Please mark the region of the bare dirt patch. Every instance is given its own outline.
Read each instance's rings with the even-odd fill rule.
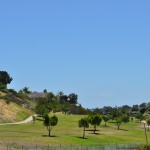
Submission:
[[[0,123],[5,122],[12,122],[16,121],[17,117],[17,113],[21,111],[20,110],[19,108],[15,106],[15,104],[10,102],[8,105],[5,100],[0,99]]]

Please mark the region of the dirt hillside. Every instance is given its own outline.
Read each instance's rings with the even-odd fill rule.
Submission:
[[[16,103],[11,101],[6,100],[2,98],[0,98],[0,123],[8,122],[12,122],[21,121],[25,119],[29,116],[33,114],[32,113],[29,109],[24,108]],[[7,94],[1,92],[1,94],[0,92],[1,96],[6,96]]]

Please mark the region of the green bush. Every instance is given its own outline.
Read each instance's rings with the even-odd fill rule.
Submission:
[[[6,104],[10,104],[10,101],[8,100],[6,100]]]

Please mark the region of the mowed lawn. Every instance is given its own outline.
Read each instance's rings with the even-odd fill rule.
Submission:
[[[36,120],[35,125],[34,123],[30,123],[21,125],[8,125],[0,126],[0,139],[1,143],[12,143],[27,144],[25,143],[32,144],[39,144],[43,145],[48,144],[62,144],[66,145],[70,144],[75,145],[80,144],[84,145],[88,145],[90,144],[95,145],[116,143],[145,143],[145,135],[144,131],[143,126],[141,123],[137,123],[137,120],[133,120],[133,121],[126,124],[124,123],[120,126],[120,130],[117,130],[117,126],[113,123],[111,122],[107,123],[107,127],[104,126],[104,122],[102,122],[100,126],[96,127],[98,131],[94,135],[92,129],[94,128],[91,126],[87,129],[85,139],[80,138],[82,137],[83,129],[78,127],[78,120],[85,116],[83,115],[67,115],[57,114],[58,120],[59,120],[57,126],[54,127],[51,133],[53,137],[48,137],[48,132],[42,121]],[[148,138],[149,140],[150,138],[150,132],[147,132]]]

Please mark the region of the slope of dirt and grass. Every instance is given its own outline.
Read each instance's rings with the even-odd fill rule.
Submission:
[[[0,123],[4,123],[21,121],[25,119],[31,115],[33,114],[31,110],[26,107],[30,105],[30,103],[26,100],[22,99],[16,96],[11,93],[6,93],[0,92]]]

